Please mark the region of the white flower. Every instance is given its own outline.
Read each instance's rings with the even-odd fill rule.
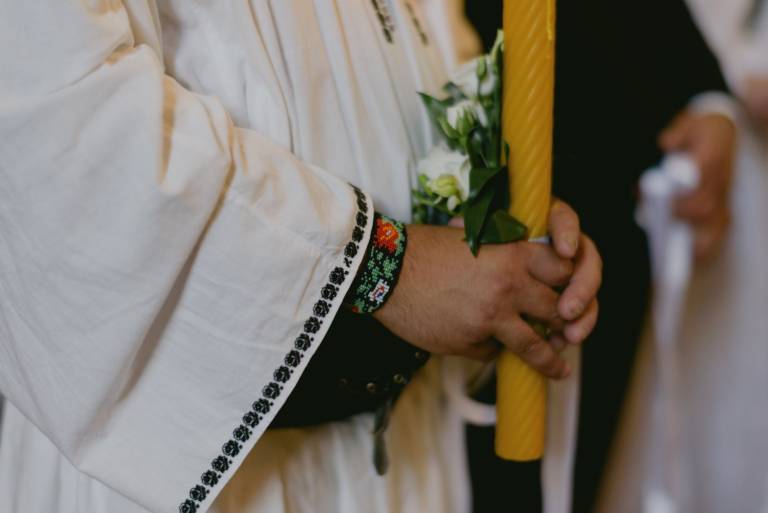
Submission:
[[[487,126],[488,122],[487,116],[483,107],[475,100],[470,100],[466,99],[460,101],[446,109],[446,120],[448,125],[462,136],[466,136],[475,125],[479,122],[481,126]]]
[[[449,198],[459,194],[459,184],[456,177],[448,174],[443,174],[428,183],[429,189],[434,193],[444,198]]]
[[[461,204],[461,200],[456,196],[451,196],[447,201],[446,205],[449,210],[454,212],[456,208]]]
[[[451,211],[466,200],[469,194],[469,178],[471,166],[468,157],[457,151],[452,151],[440,146],[436,146],[429,153],[418,165],[418,173],[425,176],[427,180],[426,187],[428,192],[435,194],[448,200],[448,207]]]
[[[480,56],[467,62],[460,67],[452,77],[451,82],[457,86],[465,96],[471,99],[476,99],[480,96],[485,97],[491,95],[500,84],[499,79],[495,65],[499,51],[503,51],[503,32],[499,31],[493,47],[490,53],[485,55]]]
[[[498,84],[498,78],[491,57],[487,55],[483,55],[463,64],[452,77],[451,82],[457,86],[467,98],[475,99],[481,96],[488,96],[493,93]]]
[[[470,100],[462,100],[446,109],[446,120],[449,126],[460,134],[464,135],[468,134],[471,129],[475,124],[476,121],[475,110]]]

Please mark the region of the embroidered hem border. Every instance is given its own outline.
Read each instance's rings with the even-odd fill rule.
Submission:
[[[341,285],[347,280],[355,258],[358,254],[369,221],[368,210],[368,201],[364,193],[352,185],[357,201],[356,223],[351,238],[344,249],[343,265],[336,266],[329,275],[328,280],[320,292],[320,297],[313,307],[313,314],[304,323],[302,332],[294,342],[294,347],[285,356],[283,362],[273,373],[272,380],[261,390],[261,396],[252,403],[251,409],[244,414],[239,425],[233,430],[231,438],[222,445],[221,452],[211,462],[210,467],[203,472],[198,483],[189,490],[188,495],[177,508],[180,513],[196,513],[233,464],[233,459],[243,450],[243,444],[251,438],[254,429],[261,424],[265,417],[273,408],[276,400],[284,391],[284,387],[294,376],[294,372],[307,354],[332,307],[332,303],[339,295]]]

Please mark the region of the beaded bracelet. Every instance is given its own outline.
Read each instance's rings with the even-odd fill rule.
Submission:
[[[374,230],[369,243],[366,256],[346,297],[345,303],[350,306],[353,312],[363,314],[370,314],[383,306],[395,286],[401,270],[406,247],[407,237],[404,224],[377,213],[374,218]]]

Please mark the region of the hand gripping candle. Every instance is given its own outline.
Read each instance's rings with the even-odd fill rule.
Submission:
[[[555,24],[555,0],[505,0],[503,20],[504,43],[502,137],[509,145],[508,165],[511,191],[510,214],[528,226],[530,238],[537,238],[546,235],[550,207],[554,100]],[[496,453],[501,458],[518,461],[536,460],[542,457],[544,448],[546,413],[546,380],[509,351],[504,351],[497,365],[497,412]]]

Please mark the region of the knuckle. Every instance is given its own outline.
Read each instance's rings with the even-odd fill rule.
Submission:
[[[480,308],[486,311],[491,317],[495,318],[498,313],[500,302],[504,300],[508,295],[511,288],[510,279],[506,274],[503,273],[492,278],[486,287],[487,295],[485,300]]]
[[[540,338],[534,335],[528,335],[521,340],[519,344],[518,350],[519,354],[531,357],[532,356],[541,349],[543,342]]]
[[[493,326],[496,324],[501,315],[501,309],[498,301],[491,300],[482,302],[476,303],[469,316],[469,322],[475,332],[483,332],[483,333],[491,331]]]
[[[531,362],[531,364],[537,371],[546,376],[552,378],[556,378],[560,376],[561,372],[561,361],[560,359],[553,350],[553,351],[535,362]]]

